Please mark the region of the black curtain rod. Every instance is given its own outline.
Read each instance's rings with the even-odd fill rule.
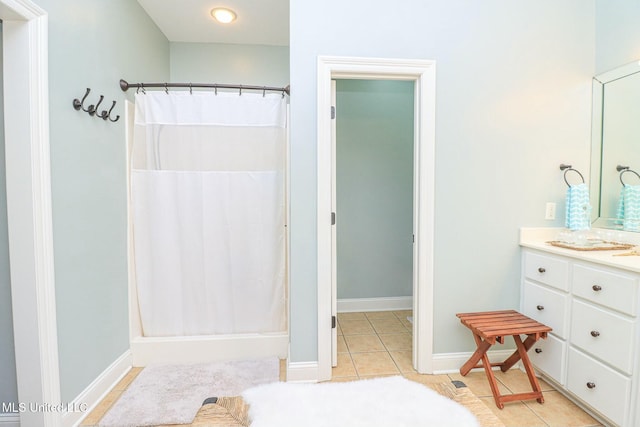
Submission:
[[[192,88],[237,89],[241,91],[245,89],[249,90],[253,90],[283,92],[290,96],[290,86],[282,87],[257,86],[253,85],[212,84],[192,83],[129,83],[121,78],[120,83],[120,87],[122,91],[126,91],[130,88],[137,88],[141,89],[152,88],[164,88],[166,91],[169,88],[188,88],[191,90]]]

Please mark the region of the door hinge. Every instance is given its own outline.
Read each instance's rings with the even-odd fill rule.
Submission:
[[[337,213],[333,212],[331,214],[331,225],[335,225],[336,223],[336,214]]]
[[[334,329],[335,329],[337,325],[336,324],[336,316],[332,316],[331,321],[331,328]]]
[[[335,119],[336,117],[336,108],[335,106],[331,106],[331,119]]]

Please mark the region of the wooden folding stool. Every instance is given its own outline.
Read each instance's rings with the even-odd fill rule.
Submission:
[[[471,369],[483,366],[486,373],[497,407],[503,409],[504,403],[513,401],[535,399],[540,403],[544,402],[543,395],[529,358],[527,352],[536,341],[541,338],[545,339],[552,328],[538,322],[514,310],[468,313],[456,313],[462,324],[469,328],[472,332],[477,346],[476,350],[466,363],[460,368],[460,372],[464,377]],[[501,395],[494,375],[492,371],[492,366],[499,366],[503,373],[516,364],[521,359],[533,391],[529,392],[506,395]],[[491,363],[486,353],[496,342],[504,345],[504,336],[512,335],[517,348],[513,354],[501,363]],[[521,340],[521,335],[527,335],[525,342]]]

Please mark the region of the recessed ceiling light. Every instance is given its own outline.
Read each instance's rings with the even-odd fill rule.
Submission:
[[[225,24],[233,22],[237,17],[236,13],[230,9],[224,8],[215,8],[211,10],[211,14],[215,20],[221,23]]]

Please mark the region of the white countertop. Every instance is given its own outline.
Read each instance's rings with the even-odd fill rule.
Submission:
[[[562,248],[550,245],[547,241],[557,240],[559,233],[567,230],[563,228],[521,228],[520,233],[520,245],[528,248],[535,249],[555,254],[609,266],[635,272],[640,273],[640,256],[613,256],[616,254],[627,253],[631,250],[612,250],[590,251],[582,251]],[[640,249],[640,233],[616,232],[617,241],[621,243],[630,243],[638,245],[636,250]]]

